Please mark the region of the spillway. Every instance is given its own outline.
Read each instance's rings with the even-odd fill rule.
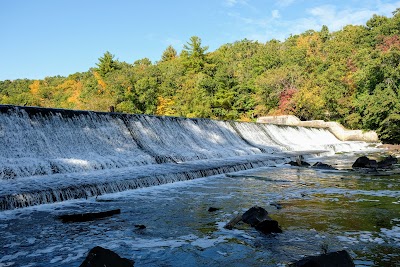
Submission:
[[[0,105],[0,210],[4,210],[80,198],[84,198],[142,187],[191,179],[263,166],[270,166],[285,163],[298,154],[312,154],[364,150],[368,144],[363,142],[342,142],[326,129],[295,127],[204,119],[194,119],[128,114],[81,111]]]

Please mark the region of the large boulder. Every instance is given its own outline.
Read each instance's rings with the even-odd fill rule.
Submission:
[[[378,162],[378,168],[388,168],[392,166],[393,164],[397,164],[398,163],[398,159],[397,158],[392,156],[391,154],[390,156],[389,156],[385,158],[381,161]]]
[[[273,220],[272,218],[268,216],[268,212],[262,207],[254,206],[241,215],[238,215],[228,222],[224,227],[228,229],[232,229],[238,222],[242,221],[245,223],[249,224],[257,230],[264,234],[279,233],[283,233],[279,226],[277,221]]]
[[[263,221],[259,223],[255,226],[255,229],[263,233],[264,234],[278,233],[282,233],[282,230],[281,230],[277,221],[272,219],[269,217]]]
[[[119,255],[112,251],[98,246],[96,246],[90,250],[86,258],[79,267],[133,267],[134,265],[134,261],[125,258],[121,258]]]
[[[378,166],[378,164],[376,160],[372,160],[365,156],[361,156],[363,157],[359,157],[353,164],[352,167],[355,168],[377,168]]]
[[[256,206],[254,206],[248,210],[242,215],[242,219],[245,223],[249,224],[253,227],[260,223],[261,222],[269,218],[268,213],[264,208]]]
[[[355,265],[352,259],[348,253],[347,251],[343,250],[342,251],[332,252],[327,254],[323,254],[316,256],[310,256],[303,258],[303,259],[289,265],[289,267],[354,267]]]

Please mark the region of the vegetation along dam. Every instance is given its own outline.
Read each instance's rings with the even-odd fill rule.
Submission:
[[[108,113],[0,105],[0,245],[1,249],[0,266],[79,266],[92,246],[101,246],[116,251],[119,255],[135,261],[135,266],[284,266],[303,257],[329,251],[347,250],[357,266],[393,266],[400,261],[399,174],[395,163],[390,170],[356,171],[350,167],[359,156],[368,155],[378,161],[388,154],[373,144],[360,141],[340,141],[329,129],[296,126],[114,113]],[[264,207],[279,223],[283,233],[272,235],[262,235],[252,227],[240,223],[231,230],[224,227],[231,219],[254,205]],[[75,213],[98,212],[117,209],[119,214],[98,220],[64,223],[57,218],[62,215]],[[312,168],[315,162],[322,162],[331,168]]]

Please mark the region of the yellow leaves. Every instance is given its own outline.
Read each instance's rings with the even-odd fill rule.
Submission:
[[[245,114],[241,114],[239,120],[237,121],[246,122],[252,122],[252,119],[247,116],[249,115]]]
[[[175,115],[175,114],[174,108],[175,102],[173,99],[169,98],[165,98],[161,96],[158,97],[158,102],[156,112],[157,115],[163,115],[170,116]]]
[[[297,42],[297,47],[304,50],[305,51],[307,56],[309,57],[314,56],[324,57],[323,53],[322,52],[322,41],[318,33],[315,32],[315,33],[307,35],[302,35],[298,37]]]
[[[30,93],[32,96],[32,103],[30,104],[34,105],[41,106],[44,99],[41,97],[40,86],[40,82],[39,80],[35,80],[30,86],[29,84]]]
[[[100,89],[98,91],[99,94],[103,93],[105,90],[107,86],[105,82],[99,73],[95,71],[93,71],[93,74],[96,79],[97,82],[100,87]]]
[[[296,104],[295,109],[295,113],[299,115],[308,119],[313,119],[316,115],[317,117],[323,113],[326,104],[323,97],[321,96],[322,88],[317,85],[313,85],[310,81],[294,95],[294,101]]]
[[[30,91],[32,95],[37,96],[39,92],[40,85],[40,81],[39,80],[35,80],[30,86],[29,84]]]

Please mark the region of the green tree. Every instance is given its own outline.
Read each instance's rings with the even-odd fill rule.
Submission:
[[[169,45],[163,53],[161,58],[161,62],[163,62],[171,60],[176,58],[177,56],[177,51],[172,47],[174,46]]]
[[[204,66],[206,63],[206,57],[205,53],[208,49],[207,45],[203,47],[200,38],[196,36],[192,36],[189,41],[184,46],[181,55],[183,58],[183,63],[187,70],[196,73],[202,71]]]
[[[117,69],[118,69],[118,61],[114,59],[114,55],[113,55],[108,51],[106,51],[103,56],[99,58],[99,62],[95,64],[99,67],[98,68],[97,70],[100,75],[104,77],[106,74]]]

